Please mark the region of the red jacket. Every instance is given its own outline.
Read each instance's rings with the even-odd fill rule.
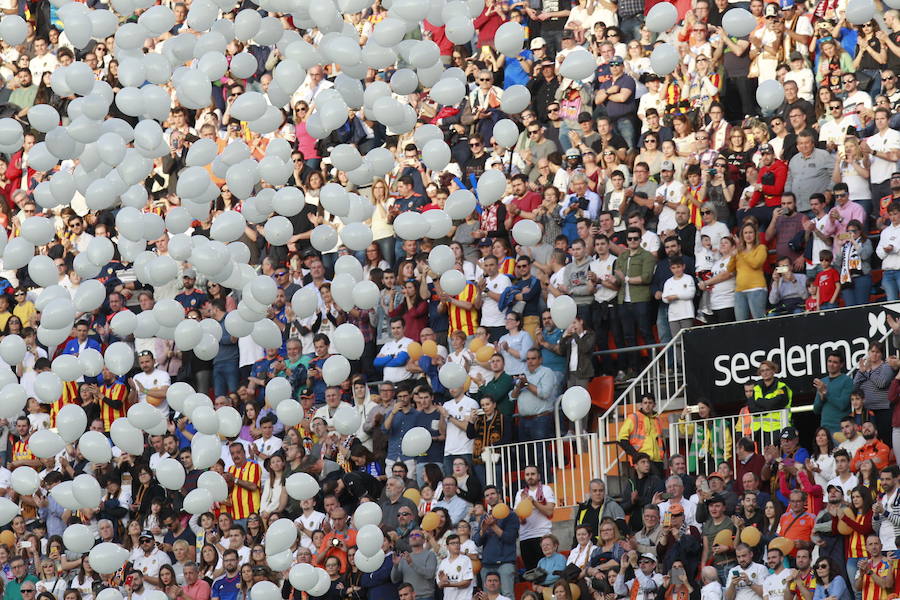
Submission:
[[[425,20],[423,24],[425,31],[430,32],[432,41],[439,46],[439,56],[451,56],[454,45],[455,44],[446,37],[445,27],[443,26],[438,27]]]
[[[762,185],[762,191],[755,191],[750,203],[752,208],[763,202],[766,207],[775,207],[780,206],[781,198],[786,182],[788,170],[788,166],[784,161],[776,159],[770,166],[762,166],[759,171],[759,177],[757,183],[761,184],[765,174],[772,172],[775,178],[774,184],[770,185]]]
[[[503,18],[492,8],[489,14],[487,6],[478,17],[473,22],[474,27],[478,32],[478,43],[480,47],[493,45],[495,35],[497,30],[504,22]]]
[[[10,199],[12,192],[20,188],[23,174],[22,165],[23,150],[20,150],[13,154],[7,168],[6,175],[11,184]],[[28,167],[27,172],[27,178],[29,182],[36,172],[33,168]],[[28,187],[30,188],[30,182]]]

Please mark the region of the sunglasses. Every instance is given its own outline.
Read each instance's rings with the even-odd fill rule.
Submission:
[[[705,215],[708,214],[713,214],[713,211],[709,210],[701,210],[701,214]]]
[[[627,241],[638,241],[642,238],[635,236],[628,236],[627,239]]]
[[[539,133],[540,130],[530,130],[528,131],[529,135],[533,135]]]
[[[883,75],[882,80],[894,80],[897,78],[894,76],[884,76]]]
[[[838,110],[842,109],[842,106],[840,105],[832,105],[828,107],[832,110]]]

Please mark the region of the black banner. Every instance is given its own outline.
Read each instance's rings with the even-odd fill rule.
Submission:
[[[871,340],[882,340],[890,331],[886,316],[900,317],[900,302],[869,305],[734,323],[691,328],[683,332],[689,403],[693,404],[700,398],[708,398],[723,409],[744,405],[744,384],[757,382],[757,367],[763,360],[771,360],[781,366],[778,375],[793,389],[794,397],[815,395],[812,380],[825,374],[826,357],[831,350],[843,353],[846,370],[854,369],[860,359],[864,358]],[[890,349],[894,340],[889,334],[885,342]]]

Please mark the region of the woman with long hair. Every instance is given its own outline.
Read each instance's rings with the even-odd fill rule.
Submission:
[[[830,103],[837,99],[837,95],[827,86],[822,86],[818,88],[815,97],[815,102],[814,107],[818,125],[820,130],[825,123],[830,119],[837,119],[843,116],[836,111],[833,115]]]
[[[873,499],[878,497],[883,491],[881,486],[879,470],[872,459],[867,459],[859,463],[858,467],[857,476],[859,486],[866,488],[869,492]]]
[[[214,545],[207,543],[201,548],[200,555],[200,559],[198,564],[199,570],[199,576],[209,583],[210,583],[220,576],[223,570],[221,565],[222,561],[217,549]]]
[[[873,495],[871,490],[861,485],[850,491],[850,504],[849,508],[852,515],[843,514],[833,517],[834,528],[837,528],[839,524],[850,530],[850,534],[845,536],[845,547],[846,569],[848,578],[856,591],[860,592],[856,585],[856,576],[858,569],[858,563],[869,556],[866,546],[866,538],[874,531],[872,526],[873,512]]]
[[[335,556],[330,556],[325,560],[324,568],[330,579],[330,587],[322,596],[308,596],[312,599],[319,600],[342,600],[344,597],[344,592],[346,585],[343,577],[341,573],[341,561]]]
[[[877,340],[869,343],[866,359],[860,359],[854,379],[854,388],[862,391],[866,406],[889,406],[887,399],[887,391],[895,374],[892,366],[884,360],[885,352],[884,345]],[[890,408],[875,410],[875,421],[880,439],[890,439],[891,434],[890,421]]]
[[[614,520],[609,517],[605,517],[600,521],[597,546],[593,553],[591,563],[598,563],[594,558],[598,556],[599,563],[596,567],[604,571],[611,568],[618,569],[626,550],[620,542],[622,540],[621,533],[618,526]],[[610,558],[599,559],[601,555],[607,556]]]
[[[250,591],[254,584],[253,567],[251,563],[247,562],[240,567],[237,600],[250,600]]]
[[[428,314],[428,302],[420,297],[418,283],[413,279],[403,281],[403,299],[398,307],[389,312],[389,317],[394,318],[402,317],[406,323],[405,333],[406,337],[418,342],[420,338],[421,331],[427,326]]]
[[[380,250],[381,255],[389,264],[393,264],[395,256],[394,251],[395,238],[389,210],[393,202],[388,185],[382,178],[375,178],[370,189],[370,197],[373,207],[373,213],[370,221],[373,237],[373,243],[377,245]]]
[[[738,242],[738,250],[729,265],[729,270],[735,273],[735,319],[739,321],[764,318],[766,309],[767,291],[764,268],[768,255],[766,246],[760,244],[758,227],[754,222],[748,221],[741,225]]]
[[[851,590],[840,573],[841,572],[836,563],[830,557],[819,557],[814,566],[815,581],[816,585],[813,595],[813,600],[826,600],[830,598],[836,600],[851,600],[853,595]]]
[[[259,513],[252,513],[248,516],[246,529],[247,543],[250,545],[257,544],[261,544],[265,536],[265,525]]]
[[[434,501],[442,500],[442,482],[444,475],[440,466],[434,463],[429,463],[425,465],[423,473],[423,480],[434,492]]]
[[[348,568],[345,574],[346,586],[344,596],[345,600],[364,600],[367,594],[361,585],[361,578],[365,575],[358,567],[355,561],[355,557],[358,551],[355,546],[348,549],[347,553],[348,561]]]
[[[735,186],[730,175],[730,166],[726,158],[720,155],[716,157],[715,161],[711,170],[701,170],[701,179],[704,189],[701,194],[705,198],[707,203],[711,203],[715,211],[717,221],[727,224],[732,223],[732,212],[730,207],[734,198]]]
[[[766,545],[772,540],[779,536],[779,527],[780,521],[783,511],[781,504],[775,500],[768,500],[763,509],[763,526],[761,530],[761,540],[760,544]]]
[[[126,527],[125,536],[123,537],[122,546],[130,552],[129,560],[134,560],[140,556],[142,552],[139,541],[141,530],[141,526],[139,520],[130,520]]]
[[[259,415],[259,411],[258,407],[254,401],[249,401],[244,404],[244,413],[241,430],[238,437],[251,443],[261,436],[261,433],[256,426],[256,420]]]
[[[858,31],[857,44],[857,53],[853,62],[854,72],[861,72],[871,78],[871,82],[866,90],[873,98],[881,93],[881,70],[888,60],[888,50],[877,34],[880,30],[879,26],[874,18],[856,27]]]
[[[849,236],[840,247],[833,264],[834,268],[838,270],[842,287],[841,296],[844,301],[845,306],[854,306],[870,303],[870,293],[873,285],[871,276],[873,248],[871,240],[867,238],[863,225],[859,220],[854,219],[848,222],[846,232]]]
[[[821,486],[824,491],[828,482],[836,476],[835,469],[835,462],[833,456],[831,455],[835,448],[834,441],[829,431],[823,427],[818,427],[814,435],[814,446],[809,458],[806,463],[805,467],[812,475],[816,484]]]
[[[744,130],[740,127],[732,127],[729,133],[727,142],[725,146],[719,150],[719,155],[724,158],[728,166],[729,179],[739,185],[742,189],[747,183],[744,173],[744,166],[751,161],[752,155],[752,150],[747,148],[747,138]]]
[[[456,479],[458,492],[458,495],[468,502],[475,504],[479,502],[483,497],[483,482],[479,480],[478,476],[473,473],[472,467],[468,460],[462,457],[454,457],[452,465],[452,476]]]
[[[497,349],[503,357],[505,362],[505,371],[512,376],[520,375],[526,373],[526,353],[534,346],[534,342],[530,334],[523,329],[523,316],[516,312],[509,312],[505,318],[505,325],[507,333],[499,338]]]
[[[363,265],[363,280],[369,280],[372,269],[380,269],[383,271],[390,269],[390,265],[388,261],[383,258],[381,247],[375,242],[365,248],[365,261]]]
[[[453,531],[452,524],[452,520],[448,511],[442,507],[435,507],[431,512],[437,513],[440,517],[439,526],[432,531],[424,531],[425,543],[437,556],[439,561],[448,555],[446,540]]]
[[[149,515],[151,502],[155,499],[166,499],[166,491],[156,480],[152,471],[149,466],[141,464],[135,470],[132,482],[132,491],[131,495],[132,501],[130,508],[132,516],[136,518],[142,518]]]
[[[499,272],[509,276],[513,276],[515,268],[515,262],[516,258],[513,254],[509,241],[505,238],[495,238],[491,246],[491,254],[497,259]]]
[[[159,584],[157,587],[160,591],[163,591],[170,600],[177,600],[182,594],[182,588],[178,585],[175,570],[171,564],[164,564],[160,566],[158,574]]]
[[[869,186],[870,172],[870,163],[868,155],[862,152],[859,139],[854,136],[848,136],[843,139],[843,151],[839,153],[839,159],[835,161],[832,179],[834,183],[845,183],[848,187],[849,199],[863,207],[865,214],[872,214],[873,202]]]
[[[57,566],[51,558],[46,558],[41,561],[38,575],[40,579],[35,585],[37,593],[49,593],[55,598],[62,598],[62,595],[68,587],[68,583],[62,575],[62,571],[57,569]]]
[[[231,289],[224,287],[218,283],[211,281],[207,283],[206,289],[208,298],[211,300],[218,298],[224,299],[226,307],[226,312],[231,312],[237,309],[237,302]]]
[[[81,558],[81,564],[77,573],[71,583],[71,587],[78,590],[83,600],[93,600],[94,596],[93,589],[93,583],[100,578],[95,572],[91,566],[87,554]]]
[[[674,132],[673,140],[675,144],[678,155],[682,157],[688,157],[694,150],[695,138],[692,126],[687,116],[683,114],[679,113],[672,116],[672,121]]]
[[[350,453],[350,459],[356,470],[367,473],[384,482],[387,478],[384,472],[384,468],[375,458],[372,452],[362,444],[357,444],[352,447]]]
[[[489,464],[499,474],[499,467],[493,462],[494,457],[493,453],[484,454],[490,447],[510,443],[513,439],[511,422],[498,408],[497,400],[492,396],[485,393],[479,400],[482,414],[476,415],[475,419],[470,421],[467,426],[466,433],[467,437],[474,440],[473,449],[473,461],[478,480],[483,483],[487,481],[486,471]],[[495,477],[495,481],[502,480]],[[488,463],[484,462],[487,457]]]
[[[285,458],[280,450],[264,461],[269,477],[263,486],[260,505],[260,515],[265,522],[270,514],[283,512],[288,503],[288,497],[285,485]]]

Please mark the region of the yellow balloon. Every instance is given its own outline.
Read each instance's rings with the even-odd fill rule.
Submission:
[[[421,498],[420,492],[414,488],[408,488],[403,494],[404,497],[410,500],[415,504],[418,504]]]
[[[789,555],[793,551],[794,547],[794,541],[784,537],[779,537],[772,540],[769,544],[769,548],[775,548],[781,550],[784,555]]]
[[[532,513],[534,508],[533,503],[530,497],[526,497],[521,501],[515,509],[516,514],[521,518],[528,518]]]
[[[733,537],[731,531],[726,529],[719,532],[714,539],[714,543],[724,547],[729,547],[729,548],[733,546]]]
[[[485,345],[485,341],[481,338],[475,336],[471,341],[469,345],[469,350],[474,353],[475,353],[481,348]]]
[[[433,358],[438,355],[438,351],[436,342],[432,340],[428,340],[421,344],[422,350],[425,355]]]
[[[421,522],[421,526],[423,530],[428,531],[433,531],[439,526],[440,522],[440,517],[437,513],[433,512],[428,512],[423,518]]]
[[[412,342],[408,345],[407,352],[411,359],[418,360],[423,354],[423,349],[421,345],[417,342]]]
[[[476,358],[478,362],[485,363],[489,361],[491,357],[495,354],[495,349],[489,345],[485,345],[480,348],[476,353]]]
[[[499,503],[493,507],[491,511],[491,515],[496,519],[501,520],[506,518],[510,513],[509,506],[504,503]]]
[[[749,546],[754,547],[758,545],[761,539],[761,531],[755,527],[747,527],[741,531],[740,540]]]

